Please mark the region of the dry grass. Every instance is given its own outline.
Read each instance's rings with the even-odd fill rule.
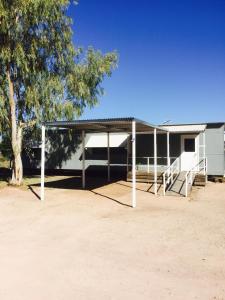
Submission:
[[[0,172],[0,189],[5,187],[9,185],[9,180],[10,180],[9,176],[5,175],[5,170],[10,168],[10,161],[1,154],[0,155],[0,169],[4,169],[3,176]],[[40,182],[40,175],[36,175],[32,176],[24,176],[23,183],[19,188],[25,190],[29,188],[30,185],[38,185]],[[53,181],[55,180],[55,177],[51,176],[46,176],[46,182]]]
[[[5,179],[0,178],[0,189],[5,187],[9,184],[8,183]]]

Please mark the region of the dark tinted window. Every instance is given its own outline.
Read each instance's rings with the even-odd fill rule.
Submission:
[[[184,141],[184,151],[187,152],[195,152],[195,139],[191,138],[186,138]]]
[[[92,148],[86,148],[85,155],[86,160],[107,160],[107,148],[103,147],[94,148],[94,147]],[[125,163],[126,161],[126,155],[127,153],[125,148],[121,147],[111,147],[110,150],[110,159],[111,163]],[[82,156],[80,156],[80,161],[82,158]]]

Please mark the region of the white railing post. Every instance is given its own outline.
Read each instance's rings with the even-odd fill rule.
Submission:
[[[166,193],[167,184],[171,185],[172,183],[173,185],[174,179],[174,173],[177,176],[179,172],[179,157],[177,157],[173,163],[168,167],[167,168],[164,172],[163,174],[163,178],[164,184],[163,182],[164,187],[163,187]]]
[[[149,157],[147,157],[147,172],[150,173],[150,166],[149,161]]]

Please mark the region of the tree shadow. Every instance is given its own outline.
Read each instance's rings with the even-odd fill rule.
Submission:
[[[6,178],[11,176],[11,170],[8,168],[0,168],[0,178]]]
[[[11,177],[11,170],[7,168],[0,168],[0,184],[1,182],[7,185],[9,185]]]
[[[72,129],[68,130],[59,130],[61,129],[55,130],[51,129],[46,131],[46,138],[45,161],[45,165],[46,169],[51,169],[62,168],[63,164],[64,163],[71,159],[72,155],[74,155],[80,146],[81,142],[81,135],[76,133]],[[41,152],[40,143],[37,143],[37,145],[30,145],[27,149],[23,151],[22,156],[23,163],[24,169],[32,169],[34,170],[40,168],[41,160]]]

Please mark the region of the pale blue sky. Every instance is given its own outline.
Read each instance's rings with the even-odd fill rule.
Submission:
[[[176,123],[214,121],[225,121],[225,0],[189,0],[175,1],[157,0],[128,1],[80,0],[80,3],[68,11],[74,20],[74,43],[85,47],[92,45],[103,52],[117,50],[120,56],[119,66],[110,79],[105,80],[104,85],[106,93],[97,107],[91,110],[86,110],[82,118],[100,118],[133,116],[157,124],[169,119]]]

